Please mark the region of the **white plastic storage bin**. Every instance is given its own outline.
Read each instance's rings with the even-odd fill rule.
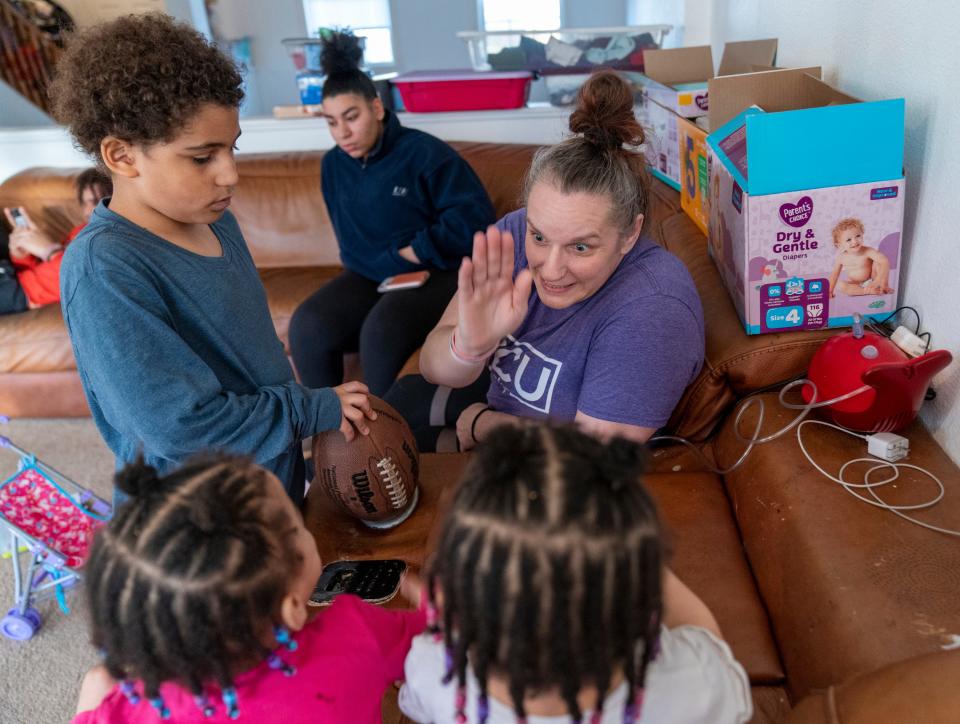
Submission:
[[[588,73],[569,74],[547,75],[543,78],[547,91],[549,103],[554,106],[562,107],[572,105],[575,101],[580,88],[590,76],[589,72]],[[644,77],[641,72],[631,71],[619,71],[620,75],[625,78],[632,87],[636,104],[642,103],[643,81]]]
[[[546,75],[580,73],[588,73],[597,68],[604,67],[635,71],[643,71],[643,50],[660,48],[665,35],[672,29],[672,25],[655,25],[607,27],[603,28],[564,28],[553,30],[461,31],[456,35],[467,43],[473,66],[476,70],[490,70],[505,71],[528,70]]]

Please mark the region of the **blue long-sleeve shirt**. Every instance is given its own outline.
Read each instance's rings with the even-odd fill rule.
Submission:
[[[364,160],[354,159],[338,147],[324,154],[321,172],[321,189],[338,242],[342,261],[347,268],[365,277],[378,282],[391,275],[422,269],[456,269],[463,257],[471,254],[473,234],[496,221],[493,206],[481,182],[467,162],[446,143],[422,131],[402,127],[395,114],[387,111],[380,140]],[[421,264],[413,264],[399,255],[398,250],[411,245]]]
[[[341,418],[339,399],[333,389],[309,389],[297,384],[268,310],[266,295],[235,218],[228,212],[211,227],[222,245],[222,257],[207,257],[185,250],[124,219],[101,202],[87,227],[67,249],[61,268],[61,303],[82,383],[95,422],[120,465],[133,460],[141,449],[147,462],[164,473],[198,451],[223,450],[249,455],[277,475],[295,501],[303,494],[302,439],[322,430],[338,429]]]

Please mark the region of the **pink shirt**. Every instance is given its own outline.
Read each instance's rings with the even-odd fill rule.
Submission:
[[[235,678],[235,685],[240,716],[232,721],[226,715],[218,686],[209,687],[208,692],[217,709],[213,717],[204,717],[188,690],[174,683],[161,685],[161,694],[171,714],[169,721],[217,724],[234,721],[299,723],[316,722],[371,724],[381,722],[381,699],[390,683],[403,678],[404,661],[412,641],[425,627],[424,611],[392,611],[364,602],[352,595],[342,595],[293,638],[299,643],[296,652],[281,650],[281,658],[298,669],[296,674],[288,677],[263,663]],[[134,707],[116,687],[112,690],[96,710],[81,713],[72,720],[72,724],[131,724],[161,721],[155,709],[144,698]]]

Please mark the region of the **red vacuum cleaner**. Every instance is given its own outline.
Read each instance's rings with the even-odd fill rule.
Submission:
[[[837,425],[864,433],[892,432],[904,428],[917,416],[932,378],[952,361],[952,354],[945,350],[935,350],[912,358],[887,337],[864,329],[862,320],[856,315],[852,331],[828,339],[813,356],[807,377],[815,383],[817,402],[844,396],[865,386],[869,389],[821,409],[822,413]],[[801,392],[806,403],[812,402],[813,388],[805,385]]]

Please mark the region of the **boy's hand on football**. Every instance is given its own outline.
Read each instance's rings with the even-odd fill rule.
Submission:
[[[361,382],[351,381],[333,388],[340,401],[342,415],[340,429],[348,442],[354,440],[357,432],[364,435],[369,435],[370,429],[367,420],[377,420],[377,414],[372,408],[370,404],[368,387]]]

